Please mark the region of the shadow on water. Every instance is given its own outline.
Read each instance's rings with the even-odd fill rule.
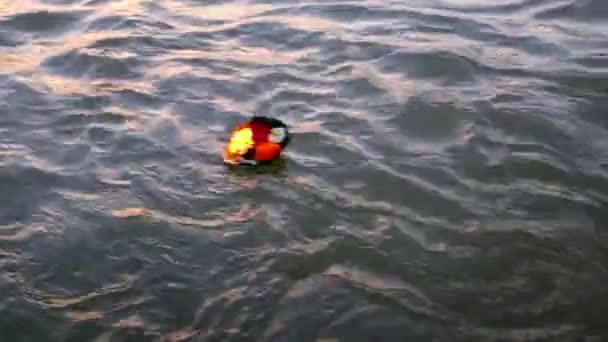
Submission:
[[[253,176],[266,175],[283,178],[286,178],[288,175],[288,167],[289,161],[287,156],[283,155],[278,158],[268,163],[263,163],[256,165],[237,165],[225,164],[225,167],[231,175],[243,177]]]

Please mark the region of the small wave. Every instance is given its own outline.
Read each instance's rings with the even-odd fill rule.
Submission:
[[[5,226],[0,228],[0,243],[4,244],[7,242],[15,243],[16,242],[26,242],[34,236],[38,234],[43,234],[48,232],[44,227],[36,225],[14,225],[12,226]]]
[[[140,30],[147,30],[151,31],[160,30],[170,30],[174,28],[171,25],[165,22],[149,21],[139,18],[136,16],[112,15],[97,18],[88,24],[87,29],[88,32],[117,31]]]
[[[606,259],[603,222],[608,222],[608,121],[605,117],[608,62],[603,6],[600,0],[400,1],[335,2],[274,0],[256,4],[222,0],[194,1],[30,0],[0,4],[0,257],[0,291],[6,294],[0,302],[0,340],[210,340],[489,340],[556,339],[581,340],[607,331],[594,303],[605,298]],[[220,153],[233,127],[254,115],[275,116],[289,125],[293,141],[276,164],[253,168],[225,167]]]
[[[588,56],[580,57],[573,59],[573,62],[578,64],[588,69],[608,74],[608,53],[599,53],[591,55]]]
[[[402,52],[400,53],[395,53],[383,58],[379,62],[379,66],[384,70],[390,72],[400,71],[409,77],[422,78],[420,79],[429,78],[443,80],[444,84],[450,84],[453,82],[471,82],[475,80],[476,70],[476,63],[466,58],[449,53],[437,53],[419,54]]]
[[[74,114],[64,117],[61,124],[65,124],[69,125],[74,124],[81,125],[85,125],[93,123],[121,124],[128,120],[132,116],[128,115],[124,115],[123,113],[112,111],[107,111],[97,114],[99,115],[91,115],[91,116],[80,114]]]
[[[80,77],[119,78],[117,79],[136,78],[142,75],[136,69],[141,65],[141,61],[132,56],[124,56],[114,55],[93,49],[83,49],[78,51],[73,51],[49,58],[43,63],[46,67],[66,75]]]
[[[401,108],[399,113],[395,113],[393,117],[387,122],[396,130],[403,132],[407,132],[409,139],[419,139],[427,141],[439,141],[447,139],[458,141],[474,119],[475,114],[465,109],[461,109],[450,105],[434,104],[428,103],[422,99],[410,99],[410,101]]]
[[[12,224],[16,222],[31,222],[32,216],[39,208],[40,203],[48,198],[46,196],[49,187],[57,183],[60,178],[57,174],[43,169],[13,165],[4,165],[3,170],[0,174],[0,183],[3,189],[4,194],[0,202],[2,202],[2,209],[0,209],[0,223],[8,224]],[[25,176],[29,177],[29,181],[24,182]]]
[[[600,21],[608,19],[608,6],[606,2],[601,0],[584,0],[582,1],[570,1],[566,4],[559,4],[552,8],[546,9],[536,13],[535,17],[539,19],[550,19],[554,20],[559,19],[569,19],[579,21]]]
[[[24,13],[15,15],[6,19],[0,21],[0,29],[11,29],[26,32],[36,32],[49,34],[67,30],[85,18],[90,12],[86,11],[55,12],[43,11],[38,12]]]
[[[162,51],[163,48],[176,48],[179,44],[172,45],[168,42],[166,42],[153,36],[145,35],[132,35],[128,36],[122,36],[114,37],[110,36],[106,38],[98,39],[87,47],[94,50],[112,50],[129,51],[133,54],[137,54],[141,56],[153,56]]]
[[[23,44],[26,42],[24,38],[20,37],[19,35],[13,34],[7,31],[7,32],[0,31],[0,47],[15,47]]]
[[[515,13],[528,12],[533,9],[544,6],[553,4],[556,1],[550,0],[514,0],[500,1],[496,4],[487,4],[481,5],[476,1],[465,1],[462,3],[452,0],[440,0],[442,6],[437,8],[469,13],[493,13],[501,15],[511,14]]]

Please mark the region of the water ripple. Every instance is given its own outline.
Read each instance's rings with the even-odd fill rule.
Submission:
[[[28,0],[0,3],[0,289],[0,340],[103,341],[107,340],[214,341],[339,341],[600,340],[607,335],[601,304],[608,299],[604,285],[608,274],[605,224],[608,220],[608,121],[605,117],[608,65],[605,3],[599,0],[401,1],[267,1],[261,2],[170,0]],[[278,163],[254,169],[224,168],[219,153],[232,127],[253,114],[276,116],[290,125],[294,141]]]
[[[52,11],[42,11],[38,12],[33,12],[17,14],[4,20],[0,21],[0,29],[5,30],[13,30],[25,32],[37,32],[49,34],[57,34],[57,31],[66,30],[87,16],[88,12],[82,11],[70,11],[66,12]]]

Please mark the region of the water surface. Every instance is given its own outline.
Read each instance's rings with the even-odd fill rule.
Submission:
[[[0,341],[598,341],[608,338],[608,232],[608,2],[601,0],[439,0],[375,1],[24,0],[0,2]],[[282,161],[261,169],[233,169],[223,166],[219,153],[232,126],[256,114],[278,117],[290,126],[294,137]]]

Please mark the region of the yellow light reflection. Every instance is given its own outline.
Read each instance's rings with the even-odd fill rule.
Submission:
[[[232,135],[228,146],[228,150],[231,154],[244,155],[253,145],[253,134],[250,128],[246,128],[239,130],[235,131]]]
[[[173,53],[164,59],[207,59],[221,61],[227,60],[247,63],[266,64],[286,64],[294,62],[306,54],[303,52],[281,52],[259,47],[247,47],[240,45],[239,46],[230,43],[226,43],[207,50],[183,50],[173,51]]]
[[[194,6],[190,5],[186,6],[176,1],[164,1],[163,6],[169,11],[174,14],[192,16],[200,19],[229,21],[242,19],[246,17],[252,17],[260,14],[264,12],[276,8],[272,5],[266,4],[229,4],[206,6]]]
[[[51,40],[42,40],[35,44],[21,47],[13,50],[13,52],[0,54],[0,73],[5,73],[9,72],[14,73],[30,70],[38,67],[40,63],[49,57],[66,53],[72,50],[84,48],[93,44],[98,41],[111,38],[126,38],[130,34],[117,32],[96,32],[94,33],[82,33],[70,35]]]

